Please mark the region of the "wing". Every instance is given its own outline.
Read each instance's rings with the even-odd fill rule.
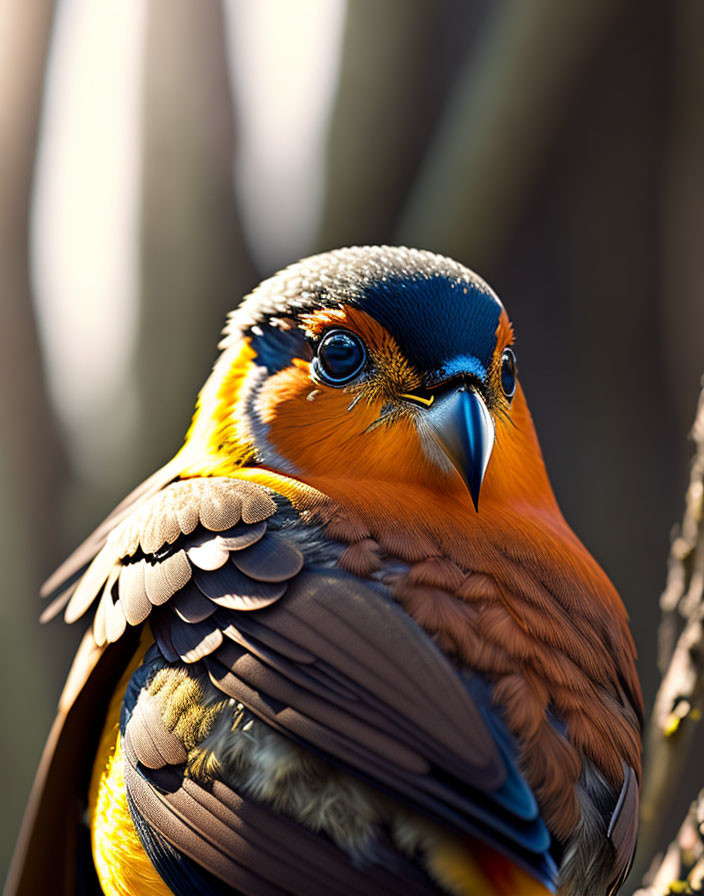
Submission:
[[[615,877],[611,884],[609,891],[610,896],[616,893],[628,876],[636,850],[639,821],[639,786],[635,771],[624,763],[624,781],[615,807],[608,822],[607,837],[615,852],[615,861],[614,865]]]
[[[75,588],[77,581],[85,571],[96,555],[104,546],[110,534],[128,515],[178,477],[178,465],[174,459],[148,478],[123,499],[98,527],[91,534],[57,569],[44,584],[41,589],[41,597],[53,601],[41,617],[42,622],[48,621],[63,609]]]
[[[463,678],[419,627],[380,590],[338,571],[305,565],[302,553],[275,513],[276,504],[263,488],[238,480],[215,478],[177,481],[146,500],[115,527],[71,595],[66,608],[66,621],[74,621],[96,603],[92,632],[97,647],[121,644],[132,629],[149,620],[161,656],[169,663],[201,664],[218,690],[246,707],[274,730],[456,833],[490,842],[552,887],[556,871],[549,855],[550,839],[532,794],[518,772],[512,740],[473,681]],[[276,880],[247,884],[255,858],[265,870],[274,864],[250,844],[245,865],[223,866],[223,856],[230,854],[234,832],[272,823],[265,809],[219,783],[199,793],[172,755],[143,762],[160,738],[154,724],[127,725],[125,743],[129,766],[128,789],[136,818],[147,819],[151,833],[182,854],[195,858],[215,878],[248,893],[282,892]],[[69,688],[70,696],[82,693],[79,673]],[[297,892],[314,892],[304,883]],[[218,818],[216,838],[211,816]]]
[[[217,779],[207,786],[183,774],[184,744],[166,724],[159,702],[149,698],[147,689],[140,692],[124,726],[125,778],[132,815],[149,856],[174,893],[183,896],[196,892],[222,896],[236,892],[253,896],[284,896],[321,896],[343,892],[355,896],[376,892],[397,896],[420,896],[438,892],[425,874],[412,863],[382,845],[372,866],[361,867],[325,837],[316,834],[277,811],[253,800]],[[153,654],[147,664],[150,674],[159,663],[159,656]]]
[[[87,792],[100,723],[105,709],[106,695],[112,693],[138,642],[138,631],[127,632],[121,642],[106,650],[98,648],[89,629],[79,648],[36,774],[4,890],[5,896],[34,896],[39,893],[54,893],[58,896],[93,896],[100,896],[100,888],[93,869],[87,828],[82,823],[86,803],[79,795]]]
[[[21,896],[50,891],[75,895],[79,878],[88,892],[101,892],[96,880],[86,885],[93,873],[87,831],[82,822],[87,787],[107,696],[113,691],[137,645],[139,628],[116,623],[125,614],[115,587],[116,610],[106,597],[102,617],[110,603],[110,639],[104,633],[95,639],[97,616],[85,635],[68,676],[34,782],[13,857],[4,892]],[[98,567],[111,569],[114,585],[126,569],[145,556],[139,538],[161,550],[159,565],[174,571],[183,558],[169,562],[168,541],[200,528],[227,526],[227,520],[263,519],[272,514],[276,505],[261,488],[227,480],[190,480],[186,483],[173,482],[178,472],[173,462],[156,473],[126,498],[45,584],[42,593],[53,601],[42,617],[45,622],[61,611],[78,590],[78,598],[70,612],[79,616],[79,605],[87,609],[104,589]],[[90,595],[91,581],[98,590]]]
[[[224,636],[201,659],[215,687],[248,708],[277,731],[458,833],[488,840],[547,881],[554,873],[546,853],[551,842],[531,793],[516,772],[506,731],[500,731],[489,710],[478,708],[465,683],[422,631],[393,602],[348,575],[330,571],[305,571],[289,584],[286,596],[275,605],[253,613],[217,610],[208,620]],[[221,857],[230,853],[224,841],[216,841],[206,820],[198,823],[203,846],[194,846],[191,818],[186,828],[175,828],[190,798],[202,799],[191,792],[198,785],[183,775],[183,749],[170,753],[154,748],[166,740],[160,713],[140,713],[126,724],[125,743],[133,771],[129,785],[130,797],[151,826],[177,848],[202,862],[210,854],[208,870],[244,892],[251,892],[232,866],[224,871]],[[181,659],[192,654],[192,643],[179,633],[187,625],[174,613],[170,621],[166,649],[181,643]],[[161,772],[169,767],[171,777],[168,789]],[[243,797],[224,789],[230,802]],[[145,797],[145,781],[151,785],[151,797]],[[299,892],[311,892],[305,883]]]

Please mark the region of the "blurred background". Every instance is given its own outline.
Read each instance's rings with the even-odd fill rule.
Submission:
[[[630,611],[648,707],[657,687],[656,636],[671,528],[681,515],[691,449],[687,439],[704,369],[704,53],[704,5],[694,0],[346,0],[59,0],[0,0],[0,570],[0,671],[2,679],[0,878],[9,857],[32,778],[81,626],[38,625],[40,581],[128,490],[176,452],[188,424],[196,394],[212,365],[224,316],[259,280],[303,255],[349,244],[391,242],[428,248],[453,256],[486,277],[502,297],[516,326],[520,371],[557,496],[570,523],[614,580]],[[662,829],[665,843],[701,781],[695,766]]]

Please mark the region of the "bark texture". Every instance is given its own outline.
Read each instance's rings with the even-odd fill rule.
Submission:
[[[638,880],[649,864],[651,869],[645,874],[647,889],[638,891],[642,895],[654,896],[671,892],[700,892],[704,878],[704,790],[694,801],[679,832],[664,854],[652,860],[654,850],[659,847],[663,824],[683,778],[687,775],[693,762],[692,747],[701,722],[704,705],[704,391],[701,396],[692,434],[696,448],[681,528],[671,544],[667,585],[661,598],[662,620],[660,631],[660,665],[664,672],[647,732],[645,745],[647,762],[642,795],[642,820],[639,838],[639,849],[631,880]]]

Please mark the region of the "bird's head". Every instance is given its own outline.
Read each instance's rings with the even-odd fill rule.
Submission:
[[[392,487],[448,496],[479,516],[494,503],[526,502],[532,506],[554,502],[517,374],[514,335],[504,307],[486,283],[460,264],[430,252],[388,247],[347,248],[303,260],[261,284],[230,317],[223,346],[224,351],[203,391],[184,452],[186,474],[227,473],[250,464],[305,483],[328,495],[357,495],[361,501]]]

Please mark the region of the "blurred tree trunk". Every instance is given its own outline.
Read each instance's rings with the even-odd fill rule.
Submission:
[[[6,0],[0,6],[0,310],[0,403],[3,423],[0,429],[0,567],[2,571],[2,596],[0,600],[0,631],[4,632],[0,654],[0,677],[4,684],[2,714],[7,735],[0,739],[0,767],[10,774],[3,776],[0,821],[0,868],[4,867],[14,844],[14,838],[41,746],[53,714],[57,686],[49,672],[58,650],[37,634],[37,620],[40,610],[38,587],[56,553],[56,509],[65,472],[64,458],[47,395],[31,294],[28,245],[29,211],[45,66],[53,18],[53,3]]]
[[[219,0],[175,4],[169,0],[151,0],[147,8],[144,81],[141,240],[141,315],[136,356],[137,393],[140,406],[139,437],[135,448],[136,476],[147,475],[180,447],[196,396],[216,356],[215,347],[227,313],[258,280],[246,252],[234,198],[232,169],[235,146],[235,126],[229,82],[223,10]]]
[[[488,12],[488,0],[468,4],[460,0],[355,0],[348,5],[339,88],[332,119],[327,158],[325,201],[318,249],[322,250],[360,243],[390,242],[398,214],[412,185],[455,75]]]
[[[580,519],[591,549],[609,571],[620,565],[628,574],[615,582],[629,609],[635,641],[640,645],[640,676],[648,702],[658,683],[651,620],[638,610],[646,593],[654,597],[660,589],[665,546],[673,520],[677,517],[684,482],[652,471],[686,470],[689,459],[686,437],[695,405],[699,371],[692,377],[693,392],[687,418],[677,427],[667,375],[667,349],[662,334],[661,185],[666,151],[668,40],[669,11],[662,3],[649,1],[639,4],[638,15],[624,17],[593,57],[578,90],[559,145],[557,214],[552,252],[562,270],[564,292],[553,297],[552,317],[563,321],[565,366],[572,374],[543,387],[564,410],[550,425],[572,441],[567,473],[571,478],[569,517]],[[607,499],[620,523],[616,532],[603,522]],[[669,439],[652,438],[654,426],[671,435]],[[628,395],[628,415],[624,416],[623,397]]]
[[[687,427],[697,399],[697,384],[704,366],[704,267],[702,263],[702,235],[704,231],[704,56],[700,39],[704,33],[704,4],[678,0],[669,5],[669,68],[666,75],[671,95],[668,119],[664,127],[667,151],[664,187],[662,198],[664,292],[668,299],[662,303],[662,321],[667,352],[666,361],[671,397],[678,416],[678,429]]]
[[[443,252],[484,271],[494,264],[515,224],[546,155],[546,150],[570,101],[572,88],[605,31],[623,6],[623,0],[572,0],[568,3],[557,3],[553,0],[507,0],[495,6],[477,53],[468,57],[451,94],[399,224],[397,235],[399,242]]]
[[[663,680],[649,726],[647,748],[648,770],[643,789],[643,815],[634,878],[638,880],[649,866],[655,850],[664,848],[685,805],[703,783],[701,764],[692,760],[704,749],[704,733],[701,722],[694,724],[703,707],[704,676],[701,597],[704,579],[704,533],[701,528],[704,469],[704,397],[700,397],[699,410],[692,435],[698,447],[688,492],[685,517],[671,553],[668,586],[660,601],[664,615],[660,630],[659,663]],[[681,1],[670,5],[670,28],[669,115],[665,134],[666,160],[662,208],[662,240],[665,301],[661,310],[665,349],[663,369],[680,431],[691,411],[704,363],[704,273],[701,242],[704,223],[704,60],[701,51],[701,35],[704,28],[704,5]],[[704,878],[704,825],[694,840],[688,836],[692,828],[691,818],[667,852],[666,859],[654,877],[652,893],[663,893],[671,881],[687,876],[698,844],[698,869],[692,872],[700,887]],[[682,675],[683,660],[699,659],[696,674]],[[695,827],[703,822],[704,792],[694,813]]]

